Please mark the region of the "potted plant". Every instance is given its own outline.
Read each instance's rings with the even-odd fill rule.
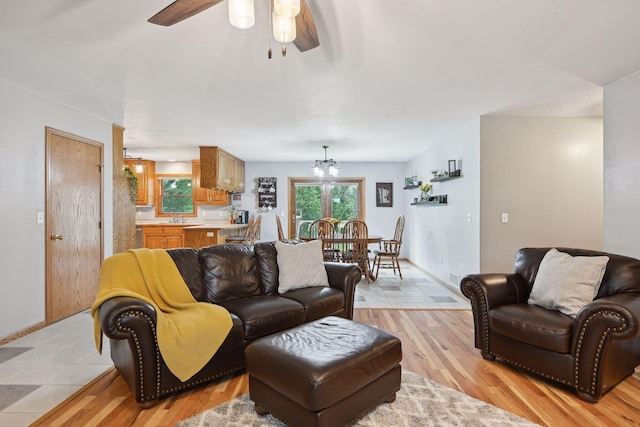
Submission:
[[[420,185],[419,188],[421,192],[421,199],[423,200],[427,200],[429,199],[429,195],[433,187],[430,183],[426,182],[425,183]]]

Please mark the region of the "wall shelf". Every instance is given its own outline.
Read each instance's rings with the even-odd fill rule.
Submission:
[[[443,205],[447,205],[448,200],[448,196],[446,194],[444,195],[440,195],[430,196],[428,200],[415,201],[410,205],[415,206],[428,206]]]
[[[446,181],[454,179],[462,178],[462,175],[453,176],[449,176],[448,174],[442,176],[433,178],[429,181],[432,182],[439,182]]]
[[[447,204],[446,202],[432,201],[422,201],[424,202],[411,203],[412,206],[446,206]]]

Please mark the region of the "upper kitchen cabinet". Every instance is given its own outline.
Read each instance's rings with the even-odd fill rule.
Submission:
[[[245,192],[245,170],[244,161],[238,158],[218,147],[200,147],[200,186],[203,188],[218,189],[231,192]]]
[[[154,182],[156,174],[155,171],[155,162],[150,160],[125,159],[124,162],[136,175],[138,179],[138,184],[136,202],[136,206],[147,206],[154,203],[149,203],[154,200],[153,196]]]
[[[200,183],[201,172],[200,161],[196,160],[192,160],[192,173],[193,193],[194,203],[201,205],[221,205],[223,206],[230,205],[230,195],[227,191],[207,188],[203,188]]]

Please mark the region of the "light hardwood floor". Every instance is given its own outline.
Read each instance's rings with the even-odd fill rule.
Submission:
[[[640,426],[640,371],[628,378],[606,395],[596,405],[583,402],[572,393],[517,371],[498,362],[484,361],[473,345],[473,320],[470,310],[382,310],[358,309],[353,319],[393,333],[401,339],[403,347],[403,368],[519,415],[536,423],[549,426]],[[40,419],[33,425],[96,426],[172,426],[178,421],[222,403],[248,391],[247,375],[241,373],[212,384],[162,400],[155,408],[141,411],[117,371],[110,370]]]

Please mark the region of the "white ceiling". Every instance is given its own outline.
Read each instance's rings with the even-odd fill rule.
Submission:
[[[268,0],[256,0],[256,26],[249,30],[236,30],[228,22],[226,1],[169,28],[150,24],[146,20],[173,0],[0,0],[0,78],[125,127],[125,142],[129,154],[157,160],[198,158],[198,145],[218,145],[247,161],[310,161],[323,156],[322,145],[329,145],[329,155],[339,161],[406,161],[474,117],[489,114],[546,115],[602,115],[602,87],[640,69],[640,0],[307,0],[317,27],[321,47],[301,54],[291,43],[286,58],[279,56],[279,46],[273,41],[274,57],[269,60]]]

